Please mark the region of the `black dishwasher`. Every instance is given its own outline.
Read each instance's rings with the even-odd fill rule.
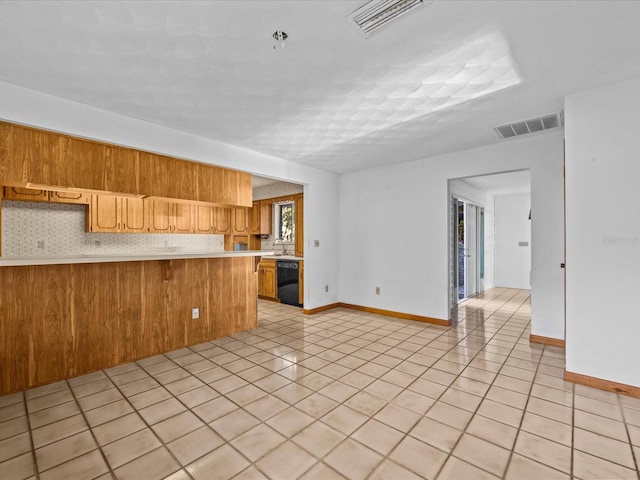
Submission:
[[[297,306],[302,306],[299,302],[299,265],[298,261],[286,260],[277,260],[277,295],[281,303]]]

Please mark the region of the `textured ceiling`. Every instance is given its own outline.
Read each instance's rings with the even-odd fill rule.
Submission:
[[[343,173],[499,142],[492,126],[561,110],[564,95],[640,75],[640,2],[486,1],[433,1],[368,39],[357,34],[345,17],[365,1],[257,1],[173,2],[0,1],[0,80],[323,169]],[[285,48],[275,47],[271,34],[278,29],[288,32]]]

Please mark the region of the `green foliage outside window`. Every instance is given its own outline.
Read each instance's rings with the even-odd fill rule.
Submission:
[[[294,225],[293,204],[287,204],[285,205],[281,205],[280,210],[280,220],[279,225],[280,229],[279,233],[279,237],[284,241],[290,242],[294,241]]]

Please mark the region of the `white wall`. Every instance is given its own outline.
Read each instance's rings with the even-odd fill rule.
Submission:
[[[498,195],[494,197],[495,209],[495,285],[499,287],[530,289],[531,261],[531,223],[528,218],[531,206],[531,194],[513,194],[511,195]],[[526,242],[526,246],[519,245]]]
[[[638,113],[640,109],[640,78],[569,96],[565,101],[566,135],[566,216],[567,280],[566,367],[568,371],[640,387],[640,351],[638,347],[640,324],[635,305],[640,285],[640,196],[637,189],[640,176],[640,136],[638,132]]]
[[[172,156],[235,169],[304,185],[305,205],[305,308],[313,308],[335,302],[338,297],[338,212],[339,192],[337,175],[286,161],[278,158],[178,131],[6,83],[0,81],[0,119],[7,121],[27,125]],[[320,247],[312,247],[314,239],[320,240]],[[325,293],[324,287],[327,283],[330,287],[329,293]]]
[[[449,317],[448,298],[448,179],[525,169],[530,169],[531,173],[532,227],[532,334],[564,339],[563,271],[558,267],[563,260],[563,131],[536,134],[484,147],[439,156],[423,160],[343,175],[340,179],[340,298],[343,302],[444,319]],[[381,286],[381,295],[375,295],[375,286]]]

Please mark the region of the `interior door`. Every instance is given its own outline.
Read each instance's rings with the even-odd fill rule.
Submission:
[[[478,222],[478,207],[472,204],[464,203],[464,228],[465,246],[464,250],[465,256],[465,297],[468,298],[477,294],[478,290],[478,236],[477,232]]]

